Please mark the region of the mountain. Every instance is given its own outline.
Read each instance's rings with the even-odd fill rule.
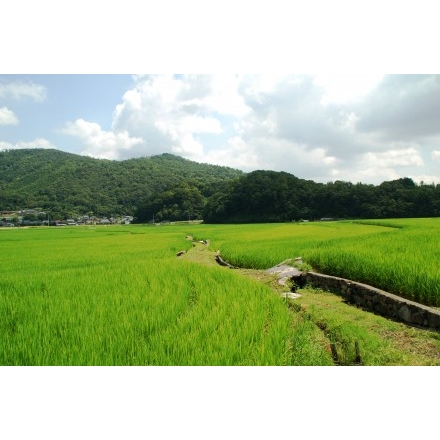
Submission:
[[[234,223],[279,222],[334,218],[440,217],[440,185],[417,185],[409,178],[403,178],[375,185],[339,181],[324,184],[298,178],[290,173],[258,170],[248,173],[231,168],[194,162],[171,154],[165,154],[122,161],[98,159],[67,153],[58,150],[30,149],[0,152],[0,211],[13,211],[28,208],[37,208],[51,213],[51,217],[65,219],[85,215],[113,217],[121,215],[133,215],[140,222],[194,219],[202,219],[207,223]]]
[[[138,207],[158,194],[183,187],[198,191],[204,200],[220,189],[229,181],[244,175],[242,171],[226,167],[198,163],[170,154],[165,154],[121,161],[98,159],[68,153],[53,149],[25,149],[0,152],[0,210],[7,211],[38,207],[44,210],[48,210],[62,218],[66,218],[89,213],[100,216],[133,215]]]

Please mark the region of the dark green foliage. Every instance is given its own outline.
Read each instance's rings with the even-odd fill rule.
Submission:
[[[304,220],[318,220],[323,218],[344,219],[356,218],[435,217],[440,216],[440,185],[416,185],[409,177],[383,183],[379,186],[339,181],[322,184],[300,179],[286,172],[263,171],[255,171],[230,182],[228,186],[208,199],[203,215],[205,223],[233,223],[280,222]]]
[[[221,195],[217,194],[209,200],[203,218],[208,221],[218,217],[218,221],[236,222],[241,223],[288,221],[299,216],[305,201],[295,188],[302,187],[304,182],[294,176],[284,172],[264,171],[255,171],[233,183],[223,191]]]
[[[186,219],[190,220],[201,219],[204,205],[204,198],[200,191],[195,187],[191,187],[185,182],[178,186],[170,187],[163,192],[157,194],[143,203],[141,203],[135,213],[136,223],[146,223],[154,220],[156,222],[181,220]]]
[[[170,154],[119,161],[97,159],[63,152],[58,150],[33,149],[31,150],[13,150],[0,152],[0,210],[14,210],[37,207],[51,211],[52,215],[64,218],[81,214],[113,216],[120,214],[133,215],[139,206],[147,203],[166,191],[179,192],[181,198],[185,196],[178,189],[187,190],[191,200],[186,202],[180,202],[183,219],[201,215],[200,194],[203,199],[211,195],[226,181],[242,175],[241,171],[229,168],[193,162]]]
[[[415,184],[409,177],[374,185],[337,181],[324,184],[298,178],[286,172],[256,171],[247,174],[235,169],[193,162],[171,154],[120,161],[95,159],[54,150],[31,149],[0,152],[0,210],[14,210],[37,207],[51,212],[51,218],[68,218],[83,214],[99,216],[135,215],[140,223],[171,220],[202,219],[207,223],[238,223],[279,222],[322,219],[430,217],[440,216],[440,185]]]

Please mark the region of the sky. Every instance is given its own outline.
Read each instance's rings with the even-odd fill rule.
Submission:
[[[228,166],[248,172],[259,169],[284,171],[302,178],[324,183],[337,180],[375,184],[408,176],[418,183],[440,183],[440,75],[430,74],[121,74],[1,74],[0,79],[0,149],[49,148],[92,157],[119,160],[170,153],[198,162]]]

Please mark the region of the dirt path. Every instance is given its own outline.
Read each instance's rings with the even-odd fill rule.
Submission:
[[[178,257],[180,258],[208,266],[218,266],[216,259],[218,252],[209,249],[209,243],[193,242],[191,250]],[[243,275],[254,279],[269,285],[274,288],[280,294],[289,289],[277,283],[278,278],[276,274],[270,274],[263,270],[237,268],[231,269],[225,268],[225,270],[233,270],[238,272]]]

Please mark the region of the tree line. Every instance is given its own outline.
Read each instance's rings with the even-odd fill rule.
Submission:
[[[413,180],[407,177],[375,185],[337,181],[324,184],[298,178],[285,172],[263,171],[254,171],[231,182],[221,191],[214,194],[208,199],[204,209],[203,218],[206,223],[235,223],[280,222],[306,220],[318,220],[324,218],[344,219],[359,218],[435,217],[440,215],[440,185],[415,184]]]

